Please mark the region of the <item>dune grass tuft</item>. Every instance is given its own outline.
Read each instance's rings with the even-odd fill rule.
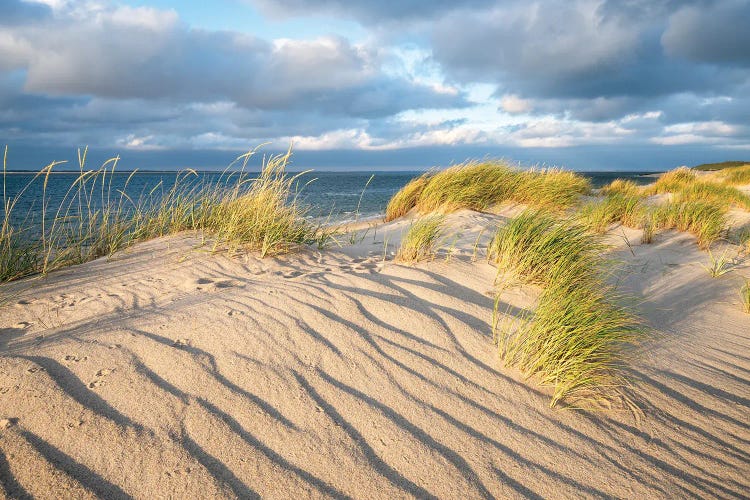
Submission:
[[[728,169],[723,171],[724,177],[724,181],[729,184],[734,185],[745,185],[750,184],[750,164],[742,166]]]
[[[600,193],[606,195],[616,195],[614,194],[629,196],[636,196],[640,195],[642,191],[640,186],[632,180],[622,179],[615,179],[607,185],[601,188]]]
[[[627,227],[636,228],[642,228],[645,222],[647,210],[639,196],[615,193],[608,195],[602,199],[585,204],[579,212],[579,218],[581,222],[593,231],[599,233],[604,233],[612,223],[619,222]]]
[[[610,390],[625,383],[621,368],[629,346],[636,344],[642,335],[642,329],[636,317],[617,303],[617,295],[602,275],[604,264],[601,254],[603,247],[598,237],[576,222],[568,219],[560,220],[548,213],[528,209],[500,228],[491,242],[488,254],[497,264],[499,272],[511,273],[522,282],[539,285],[543,288],[536,311],[495,333],[501,356],[506,364],[517,367],[527,376],[536,375],[542,384],[554,387],[551,406],[556,406],[563,398],[574,404],[610,399]]]
[[[415,220],[402,240],[396,255],[396,259],[404,262],[415,262],[427,259],[434,256],[436,244],[442,234],[442,226],[445,218],[441,215],[432,215]]]
[[[431,174],[427,173],[413,179],[393,196],[386,207],[385,221],[387,222],[406,215],[416,204],[424,188],[430,180]]]
[[[662,174],[655,183],[646,188],[645,193],[650,194],[672,193],[676,201],[700,201],[723,205],[728,207],[733,205],[750,211],[750,196],[734,187],[721,181],[726,175],[725,171],[702,178],[697,177],[694,171],[684,168],[680,168]]]
[[[15,217],[14,210],[30,183],[12,199],[3,195],[3,210],[0,222],[0,281],[7,281],[35,274],[43,274],[62,267],[108,256],[137,242],[186,230],[196,230],[214,239],[215,248],[222,247],[234,250],[241,248],[259,252],[263,256],[286,252],[315,238],[317,229],[304,219],[307,210],[297,202],[295,187],[298,176],[288,176],[285,171],[291,152],[271,157],[264,163],[260,175],[249,175],[245,170],[252,151],[238,158],[216,183],[196,182],[196,172],[189,170],[179,174],[173,186],[165,191],[161,185],[135,199],[128,197],[124,188],[114,189],[112,181],[119,158],[109,159],[97,170],[86,170],[86,150],[79,152],[79,174],[61,200],[51,207],[47,189],[49,177],[57,163],[52,163],[40,171],[31,182],[42,182],[41,213],[36,220],[30,215]],[[125,187],[137,173],[133,171],[127,179]],[[7,170],[7,159],[4,163],[4,177]]]
[[[567,208],[577,202],[581,195],[589,192],[591,188],[590,183],[587,179],[575,173],[556,169],[546,169],[522,171],[513,168],[503,162],[489,161],[487,162],[470,162],[453,166],[430,175],[419,177],[408,184],[392,198],[388,206],[386,218],[391,220],[400,216],[415,208],[422,214],[437,212],[447,213],[464,208],[481,211],[501,202],[509,201],[553,209]]]
[[[685,167],[682,167],[666,172],[659,177],[656,182],[646,187],[644,192],[649,195],[667,193],[672,193],[678,191],[688,185],[694,183],[697,179],[697,174],[692,170]]]
[[[719,204],[701,201],[684,201],[682,202],[670,202],[656,208],[653,214],[654,223],[660,228],[691,232],[696,236],[699,247],[706,249],[723,235],[727,227],[726,209]]]

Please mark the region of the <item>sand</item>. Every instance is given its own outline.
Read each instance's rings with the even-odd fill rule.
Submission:
[[[0,426],[0,482],[6,497],[70,498],[253,498],[347,497],[360,498],[441,497],[445,498],[586,497],[652,498],[697,497],[740,498],[750,492],[750,316],[741,311],[738,294],[742,276],[750,277],[747,259],[724,277],[713,279],[699,264],[709,260],[688,234],[661,233],[652,245],[639,245],[639,230],[612,230],[613,255],[623,261],[622,286],[637,298],[637,310],[654,332],[654,341],[631,361],[632,392],[640,410],[580,411],[549,408],[550,392],[502,365],[493,346],[490,327],[495,271],[480,255],[473,261],[473,246],[480,232],[482,241],[512,210],[495,215],[463,211],[449,217],[449,225],[461,234],[450,256],[409,267],[392,262],[396,243],[409,222],[402,220],[361,231],[355,244],[262,260],[252,255],[210,254],[195,236],[186,234],[142,243],[118,255],[58,271],[43,279],[22,281],[0,286]],[[503,295],[501,308],[514,315],[533,305],[535,289],[515,288]],[[748,223],[747,214],[737,213],[737,223]]]

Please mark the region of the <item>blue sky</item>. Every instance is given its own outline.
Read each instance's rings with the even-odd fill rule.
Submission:
[[[10,147],[10,168],[36,168],[49,161],[74,157],[77,146],[90,146],[93,160],[119,154],[127,168],[220,168],[241,152],[263,143],[267,151],[282,150],[293,142],[299,168],[430,168],[469,158],[502,157],[521,162],[594,170],[623,169],[658,170],[685,164],[750,158],[750,0],[544,0],[396,0],[220,0],[216,1],[4,0],[0,4],[0,141]]]

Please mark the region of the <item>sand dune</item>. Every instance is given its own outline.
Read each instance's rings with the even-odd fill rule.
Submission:
[[[750,318],[739,309],[739,276],[750,276],[749,263],[740,263],[733,273],[713,280],[699,264],[708,261],[688,234],[661,233],[653,245],[638,245],[638,230],[613,231],[614,255],[623,260],[622,285],[638,298],[637,310],[657,334],[645,352],[632,360],[633,395],[642,412],[550,410],[548,392],[501,365],[491,342],[494,268],[480,258],[472,263],[473,244],[482,230],[484,241],[504,216],[463,211],[449,217],[450,226],[461,233],[453,256],[410,267],[392,262],[393,251],[408,222],[403,220],[363,230],[357,244],[269,259],[208,253],[193,236],[183,235],[142,243],[114,257],[59,271],[44,279],[19,281],[0,288],[6,303],[0,309],[0,419],[0,481],[7,497],[75,498],[343,497],[366,498],[429,497],[463,498],[520,497],[744,497],[750,490]],[[516,287],[502,297],[501,309],[517,315],[533,304],[534,290]]]

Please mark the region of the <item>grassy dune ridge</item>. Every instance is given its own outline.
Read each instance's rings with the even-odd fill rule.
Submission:
[[[510,276],[522,283],[542,287],[538,303],[533,313],[509,323],[497,323],[501,313],[496,306],[493,330],[503,361],[553,388],[552,407],[564,400],[574,404],[605,400],[622,393],[617,389],[628,384],[622,368],[636,345],[647,335],[636,314],[624,305],[628,300],[609,285],[609,275],[603,271],[607,263],[603,256],[606,250],[599,236],[616,224],[643,230],[642,243],[651,243],[657,231],[671,229],[694,234],[699,247],[706,250],[728,234],[730,208],[750,210],[750,196],[734,186],[750,183],[750,166],[736,165],[716,173],[699,175],[692,169],[680,168],[664,173],[650,186],[638,186],[634,181],[618,179],[601,189],[597,199],[583,198],[592,191],[586,180],[573,173],[554,170],[520,172],[499,161],[456,165],[440,172],[426,174],[414,180],[392,198],[385,219],[401,217],[413,210],[420,214],[445,213],[464,208],[483,210],[507,200],[527,205],[528,209],[499,227],[487,250],[488,258],[497,265],[499,275]],[[748,287],[747,283],[740,291],[742,302],[749,311]],[[738,233],[740,245],[750,245],[749,239]]]
[[[591,187],[589,180],[576,173],[555,169],[544,169],[521,171],[499,161],[470,162],[453,166],[438,172],[428,173],[412,181],[393,197],[386,208],[386,222],[404,215],[413,209],[422,214],[438,211],[448,213],[464,208],[481,211],[504,201],[510,201],[554,209],[564,209],[575,203],[580,195],[590,193]]]
[[[40,171],[34,179],[43,181],[42,212],[39,221],[32,221],[22,213],[20,224],[14,222],[14,212],[20,198],[31,183],[12,199],[3,195],[3,216],[0,222],[0,283],[35,274],[44,274],[61,267],[86,262],[102,256],[110,256],[136,242],[189,230],[199,231],[212,239],[214,249],[223,248],[234,251],[240,248],[257,251],[263,256],[288,252],[297,246],[320,238],[320,231],[305,219],[307,209],[298,202],[295,190],[296,181],[301,174],[288,175],[285,170],[292,151],[265,159],[258,177],[246,173],[247,165],[255,150],[241,156],[230,165],[217,182],[193,182],[196,172],[189,170],[178,174],[176,184],[165,191],[156,187],[138,199],[131,199],[124,191],[113,188],[112,180],[119,158],[109,160],[96,170],[86,170],[86,150],[79,153],[79,174],[58,206],[50,206],[47,194],[47,181],[57,163],[52,163]],[[137,173],[133,171],[127,182]]]

